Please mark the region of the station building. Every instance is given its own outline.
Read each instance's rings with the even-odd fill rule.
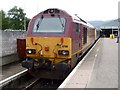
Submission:
[[[119,23],[117,18],[116,20],[113,20],[108,22],[104,24],[99,27],[102,31],[102,35],[105,37],[110,37],[110,34],[114,34],[115,37],[120,36],[119,31],[120,33],[120,21]]]

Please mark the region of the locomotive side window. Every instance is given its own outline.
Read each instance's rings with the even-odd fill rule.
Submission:
[[[40,18],[36,19],[35,24],[34,22],[33,33],[64,33],[65,29],[65,25],[66,21],[65,18],[61,18],[59,17],[57,18]]]
[[[76,23],[76,32],[79,32],[79,25],[80,24]]]
[[[87,42],[87,28],[85,27],[83,27],[83,44],[86,44]]]

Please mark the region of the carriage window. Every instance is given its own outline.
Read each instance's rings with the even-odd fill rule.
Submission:
[[[35,22],[33,29],[33,33],[64,33],[65,29],[65,25],[66,21],[65,18],[61,18],[59,17],[57,18],[38,18]]]
[[[80,24],[76,23],[76,32],[79,32],[79,25]]]

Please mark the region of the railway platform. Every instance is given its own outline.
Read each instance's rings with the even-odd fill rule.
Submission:
[[[23,68],[21,65],[21,63],[17,62],[9,64],[8,65],[0,66],[0,87],[1,87],[15,79],[19,77],[23,74],[26,73],[27,69]]]
[[[22,71],[27,70],[21,66],[21,63],[17,62],[3,66],[0,67],[1,71],[2,70],[0,74],[0,81],[10,77]]]
[[[115,88],[115,90],[118,88],[118,43],[116,43],[116,39],[104,38],[100,38],[97,42],[87,54],[78,64],[69,75],[58,88],[58,90],[62,88],[62,89],[67,88],[80,88],[84,89],[88,88]],[[105,89],[101,89],[103,90]]]

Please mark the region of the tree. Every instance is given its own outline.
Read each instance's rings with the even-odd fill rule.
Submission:
[[[3,15],[3,10],[1,10],[0,13],[0,29],[2,29],[2,15],[3,17],[2,13]]]
[[[26,15],[23,11],[23,9],[19,8],[16,6],[13,7],[13,8],[8,11],[9,23],[11,29],[13,29],[20,30],[18,29],[24,30],[25,19],[26,19],[25,15]]]
[[[0,12],[0,29],[4,30],[7,29],[20,30],[18,29],[25,30],[26,30],[29,22],[31,20],[24,16],[27,15],[23,12],[24,10],[20,8],[19,8],[16,6],[13,7],[13,8],[9,10],[7,14],[2,10]]]
[[[1,10],[0,13],[0,29],[5,30],[3,29],[8,29],[9,26],[8,21],[9,23],[9,18],[8,18],[3,10]]]

